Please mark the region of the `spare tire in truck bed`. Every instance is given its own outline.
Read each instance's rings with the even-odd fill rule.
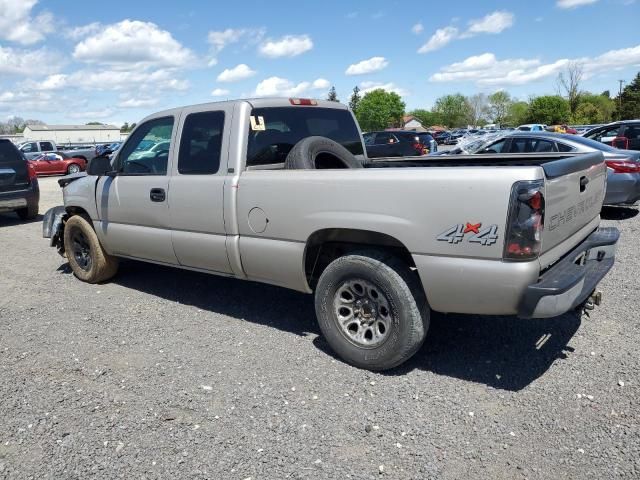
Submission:
[[[344,147],[338,143],[328,138],[319,136],[311,136],[299,141],[291,150],[285,160],[285,169],[328,169],[351,168],[363,168],[362,163]]]

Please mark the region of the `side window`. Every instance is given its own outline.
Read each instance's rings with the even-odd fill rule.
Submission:
[[[41,151],[53,151],[54,149],[52,143],[48,142],[40,142],[40,145]]]
[[[633,140],[638,139],[640,136],[640,127],[634,126],[629,126],[624,133],[624,137],[629,138],[627,139]]]
[[[193,113],[187,116],[184,125],[181,139],[178,163],[178,173],[183,174],[214,174],[218,172],[220,165],[222,139],[225,117],[224,112],[217,111]]]
[[[566,144],[560,143],[561,142],[556,142],[557,147],[559,152],[570,152],[575,150],[574,148]]]
[[[26,144],[21,147],[21,151],[25,153],[30,153],[39,151],[38,150],[37,145],[35,142],[31,142]]]
[[[368,146],[373,145],[374,143],[374,134],[372,133],[367,133],[363,135],[364,144]]]
[[[165,117],[148,121],[137,129],[123,147],[118,158],[118,171],[123,174],[146,175],[166,175],[171,138],[174,121],[174,117]]]
[[[478,153],[500,153],[502,152],[506,142],[506,139],[502,139],[504,140],[499,141],[488,146],[480,152]]]
[[[547,140],[536,139],[532,142],[534,143],[532,150],[534,152],[539,153],[552,152],[556,151],[555,147],[555,143]]]
[[[620,129],[619,125],[611,128],[606,128],[593,133],[586,137],[597,141],[601,141],[609,139],[617,136]]]
[[[525,153],[527,150],[529,144],[528,139],[524,138],[512,138],[511,143],[509,150],[509,153]]]
[[[388,144],[395,143],[395,139],[393,135],[389,133],[377,133],[375,137],[375,144]]]

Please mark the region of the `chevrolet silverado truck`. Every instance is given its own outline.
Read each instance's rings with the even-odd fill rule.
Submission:
[[[601,153],[573,154],[551,153],[476,159],[468,156],[367,159],[357,122],[349,109],[337,103],[304,99],[269,99],[263,98],[196,105],[159,112],[142,120],[113,158],[98,157],[91,161],[87,172],[60,178],[65,205],[48,210],[43,221],[43,235],[68,261],[76,277],[88,283],[105,282],[116,274],[120,257],[276,285],[315,295],[315,307],[320,330],[340,357],[358,367],[383,371],[409,359],[420,347],[428,331],[431,311],[473,314],[514,315],[529,319],[557,316],[570,310],[601,303],[596,286],[613,265],[618,232],[615,228],[599,228],[599,214],[605,192],[606,170]],[[143,157],[136,154],[140,143],[165,141],[165,148]]]

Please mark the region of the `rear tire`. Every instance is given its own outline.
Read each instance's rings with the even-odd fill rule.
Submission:
[[[419,281],[403,262],[380,251],[368,251],[341,257],[329,264],[320,277],[315,294],[315,306],[320,328],[328,343],[339,356],[347,362],[357,367],[372,370],[385,370],[398,366],[414,355],[424,342],[430,321],[429,308]]]
[[[39,211],[39,203],[31,203],[27,207],[16,210],[16,213],[21,220],[32,220],[38,217]]]
[[[64,230],[64,243],[66,256],[74,274],[79,279],[88,283],[98,283],[108,280],[116,274],[118,269],[118,259],[106,253],[100,244],[97,235],[88,220],[79,215],[74,215],[66,222]]]
[[[67,169],[67,174],[72,174],[80,172],[81,170],[80,166],[76,164],[70,164]]]

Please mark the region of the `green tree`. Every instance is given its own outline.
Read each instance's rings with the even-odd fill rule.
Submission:
[[[130,131],[130,127],[128,123],[129,122],[125,122],[121,127],[120,131],[123,132],[128,132]]]
[[[529,122],[534,123],[554,124],[567,123],[570,117],[569,102],[561,96],[556,95],[552,96],[542,96],[533,98],[530,102],[527,117]]]
[[[381,130],[390,127],[397,127],[401,125],[405,108],[405,104],[399,95],[393,92],[388,92],[382,89],[377,89],[370,92],[366,93],[357,105],[356,116],[362,129],[367,131],[376,130]]]
[[[353,91],[349,101],[349,107],[355,115],[357,112],[358,106],[361,99],[360,93],[359,95],[360,90],[357,85],[353,89]]]
[[[87,125],[103,125],[103,123],[94,121],[93,122],[89,122],[85,124]]]
[[[445,125],[449,127],[460,127],[466,125],[471,115],[470,112],[470,106],[463,94],[458,93],[451,95],[446,95],[438,98],[435,103],[433,110],[440,115],[440,117]]]
[[[607,96],[602,95],[596,95],[586,92],[581,93],[578,106],[571,118],[572,122],[581,124],[606,123],[612,120],[615,109],[615,102]]]
[[[488,109],[489,115],[493,122],[500,125],[506,122],[510,108],[513,103],[509,94],[505,91],[500,90],[488,96]]]
[[[511,126],[517,126],[523,124],[527,122],[528,117],[529,103],[522,101],[515,101],[517,102],[512,102],[509,106],[506,118],[506,123]]]
[[[417,109],[407,113],[416,118],[425,127],[441,124],[441,120],[440,116],[435,112],[424,109]]]
[[[327,99],[328,101],[339,102],[336,91],[335,86],[332,86],[329,92],[328,93]]]
[[[638,73],[633,81],[624,88],[621,95],[615,98],[615,103],[617,107],[616,112],[616,117],[619,119],[631,119],[640,118],[640,73]]]

